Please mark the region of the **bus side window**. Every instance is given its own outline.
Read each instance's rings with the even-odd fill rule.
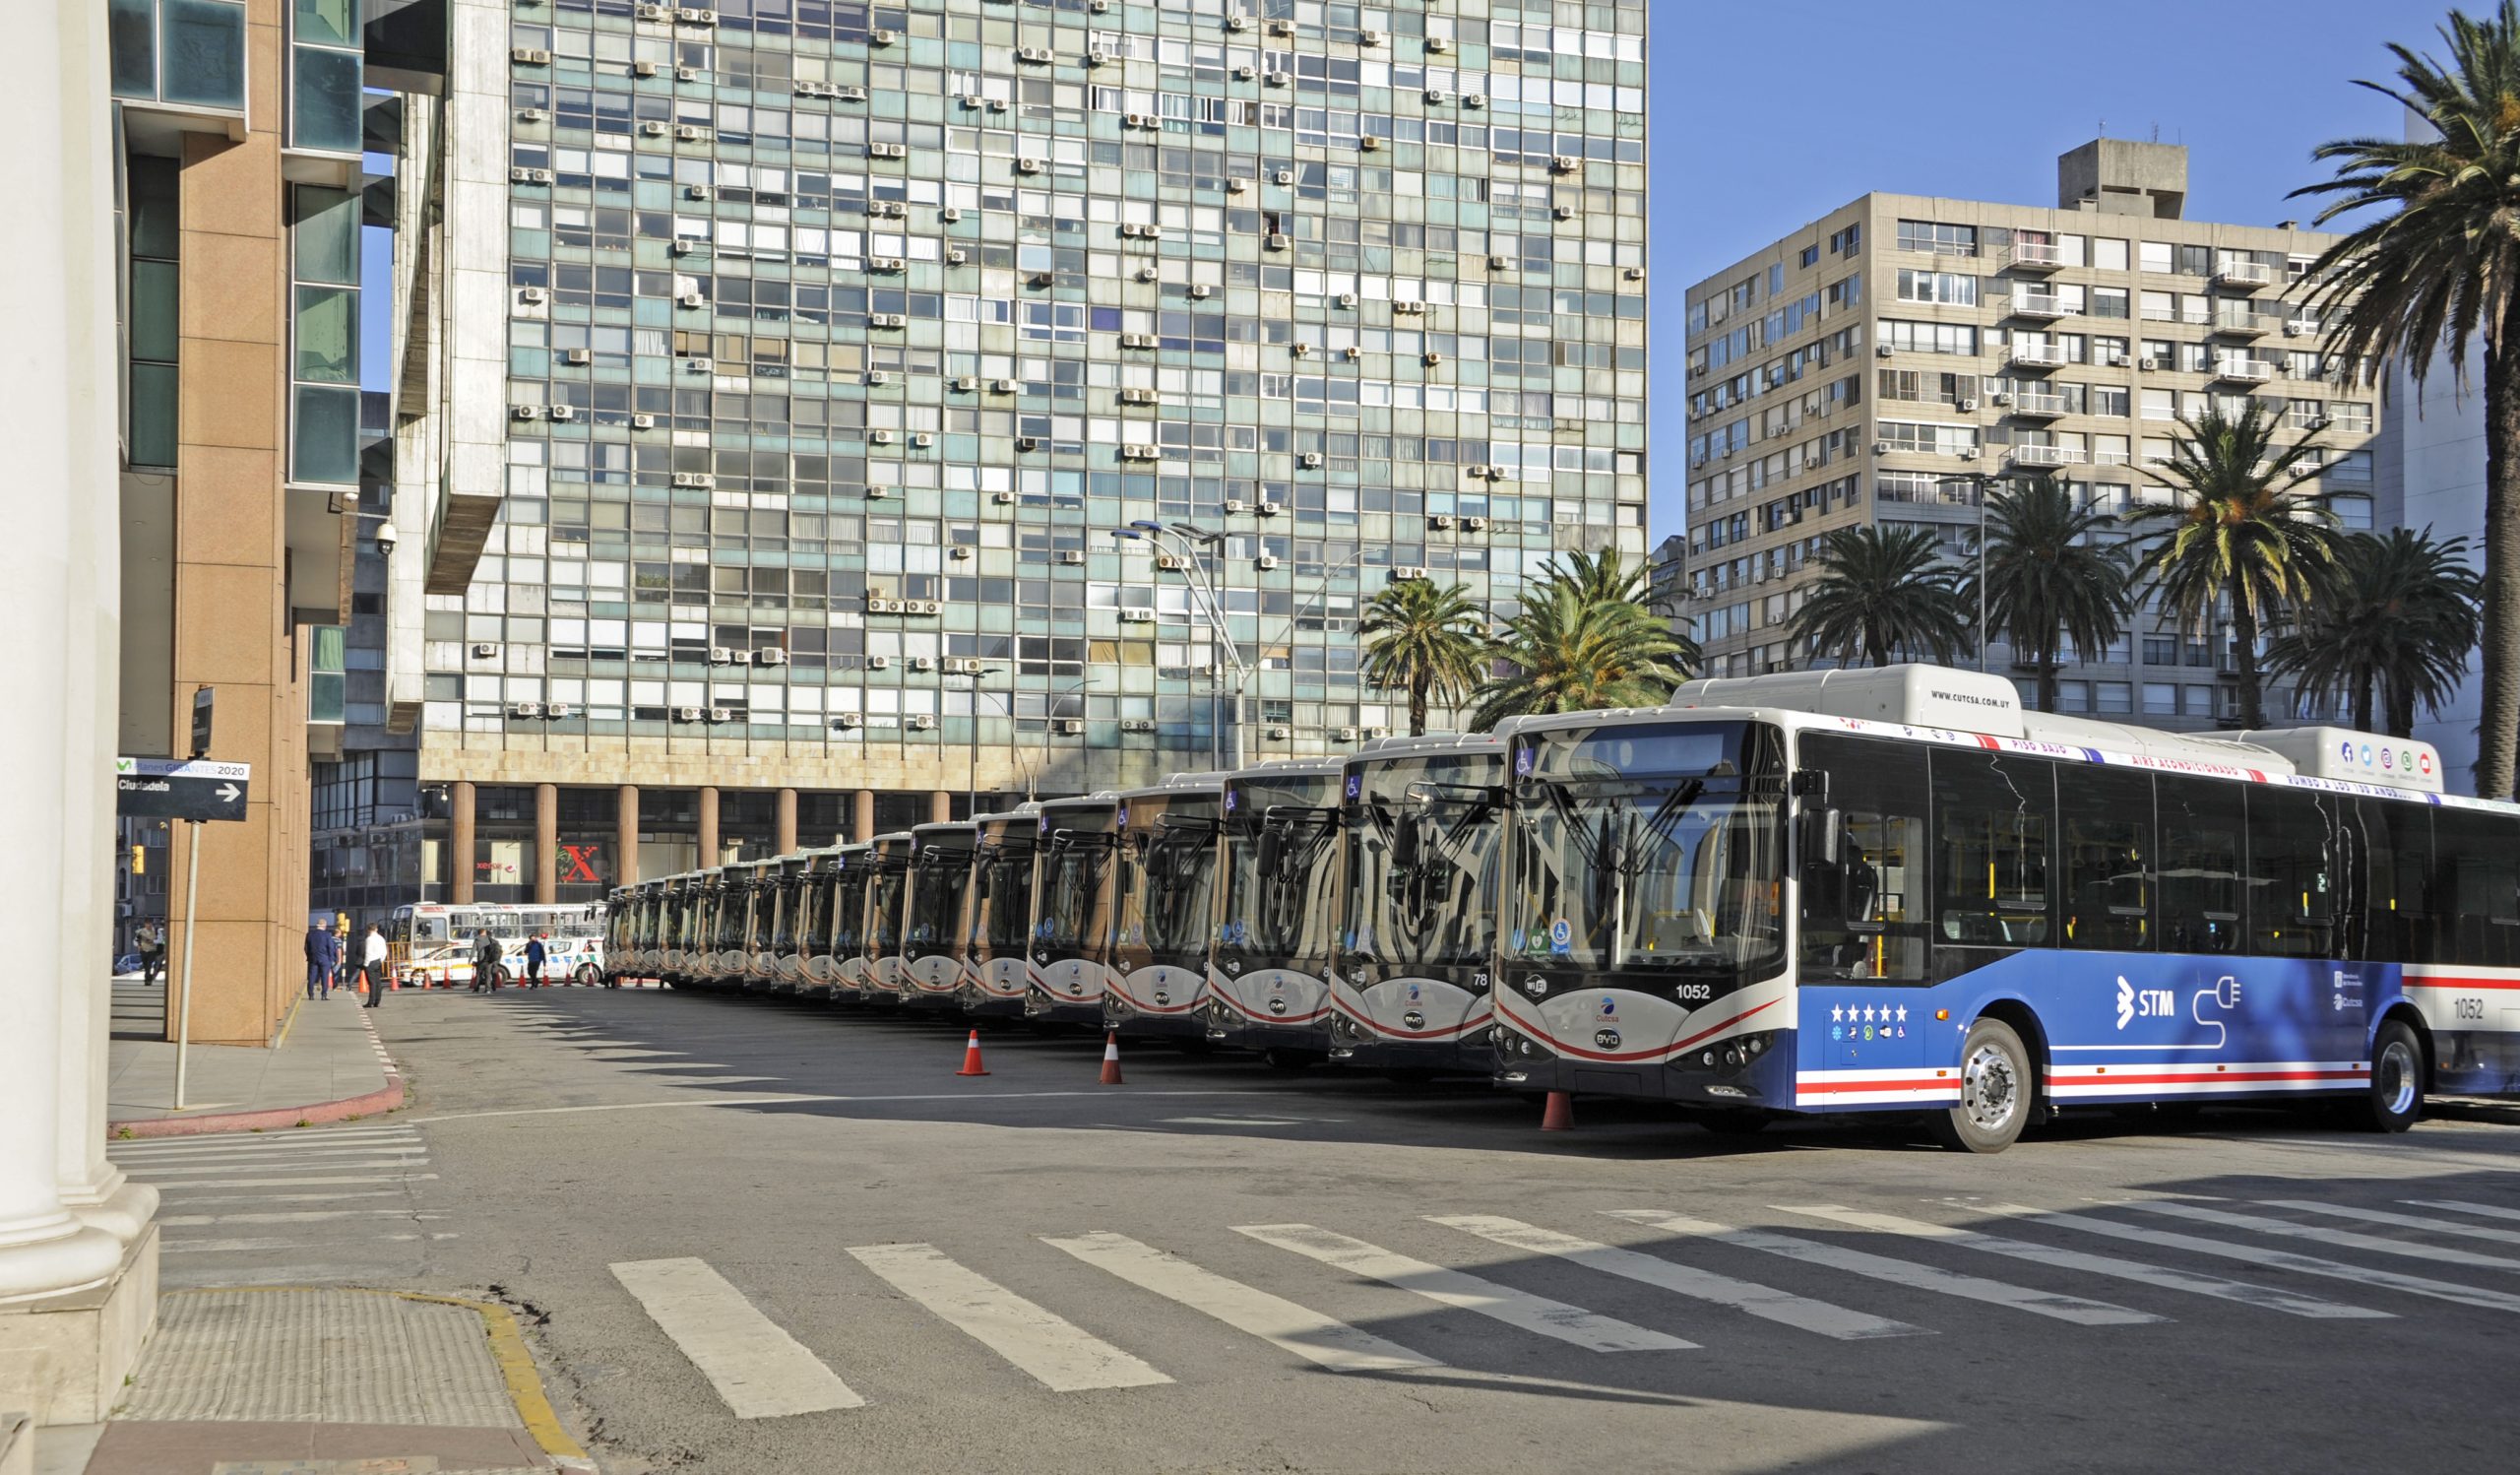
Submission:
[[[2341,800],[2310,793],[2260,786],[2246,792],[2249,888],[2254,953],[2265,956],[2314,958],[2331,956],[2335,950],[2335,924],[2338,913],[2337,885],[2342,873],[2340,843],[2342,827],[2335,815]]]
[[[2048,863],[2054,803],[2054,765],[2043,760],[1966,751],[1935,750],[1931,756],[1936,846],[1939,939],[1952,944],[2016,948],[2048,945],[2050,937],[2051,889]]]
[[[2361,905],[2363,922],[2355,957],[2362,961],[2420,963],[2433,958],[2440,919],[2435,915],[2436,892],[2432,882],[2432,819],[2428,808],[2411,803],[2366,799],[2356,801],[2362,866]]]
[[[1926,975],[1927,949],[1922,906],[1925,896],[1927,768],[1923,750],[1914,745],[1807,733],[1800,738],[1800,766],[1825,770],[1830,779],[1830,805],[1842,811],[1841,862],[1836,868],[1802,858],[1801,973],[1805,980],[1856,979],[1890,982],[1922,982]]]
[[[2062,834],[2062,946],[2078,949],[2145,952],[2154,946],[2153,901],[2154,820],[2153,777],[2144,773],[2104,767],[2065,765],[2056,770]]]
[[[2520,858],[2515,858],[2509,822],[2496,816],[2443,808],[2435,817],[2437,869],[2453,925],[2446,930],[2452,942],[2443,961],[2468,966],[2506,967],[2520,965]]]
[[[2166,775],[2157,778],[2160,855],[2158,890],[2162,921],[2160,947],[2165,951],[2191,953],[2236,953],[2241,949],[2243,897],[2240,882],[2240,839],[2244,826],[2241,792],[2236,784]]]

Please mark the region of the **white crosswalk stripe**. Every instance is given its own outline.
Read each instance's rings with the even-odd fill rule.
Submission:
[[[1837,1246],[1764,1231],[1737,1229],[1656,1210],[1606,1210],[1607,1215],[1665,1232],[1686,1235],[1827,1267],[1898,1285],[1991,1304],[2084,1325],[2130,1325],[2159,1321],[2167,1318],[2124,1307],[2024,1287]]]
[[[900,1244],[850,1249],[849,1253],[891,1285],[1056,1392],[1167,1383],[1173,1380],[1147,1364],[949,1258],[929,1244]]]
[[[702,1259],[681,1257],[610,1264],[609,1269],[658,1325],[705,1377],[737,1419],[761,1419],[864,1406],[862,1397]]]
[[[1066,1237],[1044,1237],[1044,1243],[1131,1284],[1201,1313],[1287,1352],[1332,1372],[1386,1372],[1442,1366],[1436,1361],[1284,1299],[1211,1272],[1178,1256],[1118,1234],[1100,1232]]]
[[[360,1126],[112,1142],[107,1155],[134,1180],[159,1189],[163,1281],[169,1287],[406,1281],[420,1272],[431,1245],[457,1236],[431,1227],[439,1216],[420,1213],[413,1186],[435,1181],[423,1136],[408,1124],[379,1123]]]
[[[1367,1243],[1303,1224],[1234,1226],[1237,1233],[1443,1304],[1484,1315],[1528,1331],[1602,1353],[1691,1349],[1694,1343],[1406,1256]]]
[[[2350,1282],[2493,1310],[2520,1313],[2520,1296],[2321,1258],[2260,1246],[2232,1244],[2155,1227],[2123,1224],[2083,1214],[1996,1203],[1972,1204],[1979,1210],[2138,1243],[2157,1250],[2170,1250]]]
[[[2440,1201],[2408,1199],[2401,1201],[2411,1206],[2433,1208],[2466,1214],[2520,1222],[2520,1209],[2505,1208],[2464,1201]]]
[[[1555,1255],[1592,1270],[1644,1283],[1832,1338],[1855,1340],[1931,1334],[1927,1329],[1797,1296],[1760,1284],[1715,1274],[1685,1264],[1554,1232],[1507,1218],[1480,1215],[1432,1216],[1430,1222],[1463,1231],[1514,1250]]]
[[[2309,1200],[2262,1200],[2264,1206],[2353,1219],[2364,1222],[2510,1245],[2520,1245],[2520,1232],[2400,1214],[2387,1211],[2321,1203]]]
[[[2315,1226],[2294,1224],[2289,1221],[2211,1208],[2199,1204],[2166,1200],[2132,1200],[2123,1206],[2149,1213],[2279,1237],[2306,1240],[2343,1248],[2469,1267],[2520,1272],[2520,1260]]]
[[[2390,1314],[2191,1271],[2091,1253],[1901,1217],[1832,1206],[1777,1206],[1783,1212],[1802,1214],[1869,1231],[1906,1236],[2062,1268],[2242,1303],[2297,1315],[2317,1318],[2389,1318]]]

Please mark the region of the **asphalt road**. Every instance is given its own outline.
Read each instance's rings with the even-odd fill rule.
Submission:
[[[985,1078],[959,1078],[960,1026],[741,996],[563,990],[400,998],[378,1021],[413,1082],[427,1176],[397,1184],[391,1206],[424,1216],[391,1284],[501,1296],[525,1308],[556,1399],[611,1472],[1766,1471],[2510,1469],[2520,1430],[2508,1368],[2520,1340],[2520,1112],[2476,1110],[2388,1140],[2330,1130],[2282,1113],[2218,1113],[2185,1131],[2070,1122],[1989,1159],[1941,1154],[1898,1126],[1804,1125],[1723,1139],[1635,1107],[1583,1105],[1574,1133],[1542,1134],[1536,1106],[1469,1083],[1428,1087],[1143,1047],[1127,1056],[1125,1087],[1098,1086],[1099,1040],[990,1031]]]

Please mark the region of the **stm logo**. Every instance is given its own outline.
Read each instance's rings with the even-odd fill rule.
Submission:
[[[2137,990],[2122,974],[2117,980],[2115,1027],[2122,1032],[2135,1017],[2164,1018],[2171,1017],[2174,1010],[2174,997],[2170,990]]]

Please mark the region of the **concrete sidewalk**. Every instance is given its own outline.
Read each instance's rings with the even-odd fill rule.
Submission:
[[[275,1048],[193,1045],[187,1064],[187,1111],[172,1110],[176,1047],[168,1042],[116,1037],[108,1045],[107,1115],[115,1136],[159,1136],[326,1122],[391,1110],[403,1104],[403,1079],[384,1052],[356,995],[337,990],[330,999],[298,1001]],[[115,981],[118,1010],[125,991],[160,992],[155,987]]]
[[[552,1412],[512,1315],[496,1305],[383,1291],[273,1288],[173,1293],[161,1298],[159,1324],[122,1400],[106,1425],[43,1430],[35,1458],[38,1475],[445,1475],[460,1471],[496,1475],[595,1468]]]

